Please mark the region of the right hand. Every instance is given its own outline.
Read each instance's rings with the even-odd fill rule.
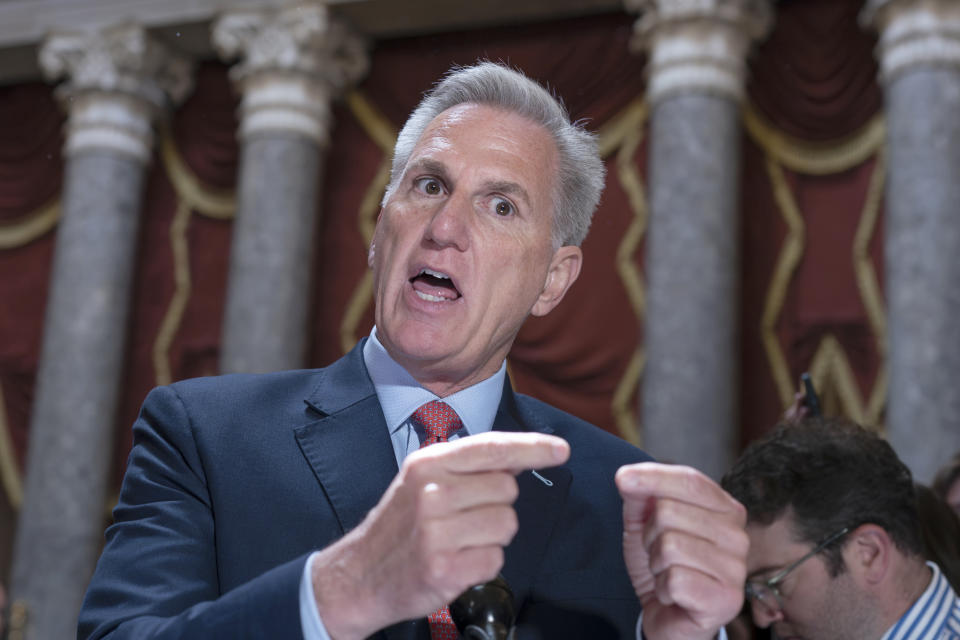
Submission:
[[[320,617],[333,639],[363,638],[395,622],[424,616],[445,605],[470,586],[495,578],[503,563],[503,548],[514,538],[518,524],[513,505],[519,492],[514,475],[523,470],[561,465],[569,456],[569,445],[559,437],[533,433],[512,433],[495,431],[423,448],[408,457],[382,498],[358,527],[321,553],[314,563],[312,579]]]
[[[810,410],[806,403],[806,397],[803,385],[801,384],[800,390],[795,393],[794,398],[794,402],[788,407],[783,416],[783,421],[793,423],[800,422],[810,415]]]

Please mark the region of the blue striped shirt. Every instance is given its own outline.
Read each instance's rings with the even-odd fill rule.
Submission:
[[[960,640],[960,599],[941,572],[935,563],[927,562],[934,575],[924,593],[884,635],[881,640]]]

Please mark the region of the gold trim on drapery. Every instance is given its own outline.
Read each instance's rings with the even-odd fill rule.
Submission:
[[[11,249],[24,246],[51,231],[57,224],[60,218],[60,203],[58,195],[38,209],[16,220],[9,222],[0,223],[0,249]]]
[[[751,104],[746,103],[742,111],[742,123],[748,134],[763,150],[786,168],[796,172],[811,175],[828,175],[842,172],[863,164],[882,149],[886,134],[885,122],[881,115],[876,115],[860,129],[849,136],[831,142],[812,142],[796,138],[778,129],[766,120]]]
[[[14,510],[18,510],[22,503],[23,491],[21,478],[7,421],[6,407],[1,384],[0,386],[0,479],[9,501]]]
[[[357,226],[365,247],[369,246],[372,239],[382,196],[389,181],[393,147],[398,132],[367,98],[360,90],[352,90],[346,97],[347,106],[364,131],[383,153],[383,158],[374,176],[365,191],[357,212]],[[340,337],[342,352],[347,353],[359,341],[358,327],[367,309],[373,300],[373,274],[369,269],[365,269],[347,304],[340,326]]]
[[[876,161],[860,215],[851,254],[858,290],[883,362],[867,401],[864,401],[848,357],[836,336],[829,334],[823,337],[809,366],[812,378],[821,391],[835,392],[841,408],[848,417],[865,424],[878,425],[884,408],[888,381],[885,345],[886,329],[883,300],[875,270],[869,254],[869,246],[874,234],[884,187],[886,167],[884,151],[885,125],[882,116],[877,115],[851,136],[828,143],[812,143],[791,137],[768,122],[748,103],[743,110],[743,123],[748,134],[765,153],[766,167],[777,206],[787,228],[787,235],[781,248],[765,300],[761,323],[761,337],[777,390],[784,408],[792,404],[797,381],[793,380],[776,329],[790,283],[803,256],[805,245],[805,228],[803,217],[785,177],[784,168],[808,175],[828,175],[850,170],[876,157]]]
[[[6,250],[20,248],[38,239],[54,229],[60,220],[61,212],[59,194],[37,209],[15,220],[0,223],[0,250]],[[17,462],[10,433],[5,402],[0,387],[0,480],[12,507],[17,510],[21,504],[23,491],[20,471]]]
[[[170,349],[180,327],[191,293],[192,283],[189,259],[188,231],[193,212],[213,219],[224,220],[232,219],[235,214],[236,202],[234,190],[215,189],[204,185],[182,158],[169,130],[164,129],[160,137],[160,153],[163,165],[177,197],[177,207],[171,223],[169,232],[173,262],[175,288],[154,341],[152,352],[156,384],[163,385],[173,382],[170,360]]]
[[[616,251],[616,268],[639,326],[645,315],[645,286],[643,274],[636,263],[635,255],[644,237],[648,221],[648,212],[645,184],[634,159],[637,149],[641,146],[644,136],[644,127],[648,113],[647,103],[641,98],[637,98],[598,131],[598,139],[601,155],[606,158],[616,152],[614,174],[627,195],[633,217]],[[642,430],[637,415],[634,399],[644,367],[645,354],[642,343],[637,345],[629,363],[615,389],[611,404],[611,410],[620,435],[626,440],[639,446],[642,442]]]

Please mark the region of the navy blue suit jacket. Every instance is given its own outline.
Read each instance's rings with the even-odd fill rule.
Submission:
[[[114,519],[81,611],[78,636],[84,638],[301,638],[298,589],[307,554],[332,543],[358,524],[379,499],[398,470],[382,412],[359,347],[326,369],[195,379],[151,391],[134,426],[134,443]],[[554,433],[571,443],[571,459],[563,466],[539,471],[549,484],[528,472],[519,474],[518,533],[505,552],[503,574],[511,586],[519,609],[518,638],[633,638],[639,607],[621,559],[622,506],[612,478],[619,465],[650,459],[635,447],[574,417],[531,398],[513,393],[507,382],[494,424],[496,430]],[[425,619],[397,624],[376,634],[379,640],[430,639]]]

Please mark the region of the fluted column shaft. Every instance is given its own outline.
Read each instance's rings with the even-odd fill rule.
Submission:
[[[770,17],[766,2],[749,0],[698,2],[671,0],[645,0],[631,4],[645,13],[637,25],[637,38],[649,55],[648,99],[652,107],[649,155],[650,228],[647,245],[648,296],[645,323],[646,364],[643,378],[641,416],[644,447],[662,460],[693,465],[716,479],[730,467],[737,437],[739,226],[739,106],[744,86],[745,58],[752,40],[766,32]]]
[[[921,482],[929,482],[938,468],[960,449],[960,299],[960,98],[960,6],[953,0],[886,0],[868,2],[861,17],[865,25],[875,27],[880,35],[878,51],[886,104],[888,171],[885,210],[885,264],[890,378],[886,425],[889,441]]]
[[[61,221],[58,229],[31,424],[24,500],[16,536],[12,580],[12,599],[27,638],[64,638],[74,636],[80,603],[101,546],[107,486],[121,373],[145,166],[150,156],[152,141],[151,119],[172,97],[181,98],[188,88],[189,72],[185,62],[171,59],[137,27],[124,27],[89,36],[55,36],[48,39],[41,50],[41,65],[50,78],[68,77],[59,91],[69,113]]]
[[[254,11],[225,14],[217,23],[213,39],[223,58],[243,57],[231,74],[243,93],[240,136],[242,144],[238,209],[231,252],[220,364],[222,372],[257,372],[303,367],[308,345],[308,322],[321,170],[330,128],[330,102],[342,88],[358,79],[366,70],[366,57],[362,43],[338,24],[331,21],[323,4],[307,4],[277,11]]]

